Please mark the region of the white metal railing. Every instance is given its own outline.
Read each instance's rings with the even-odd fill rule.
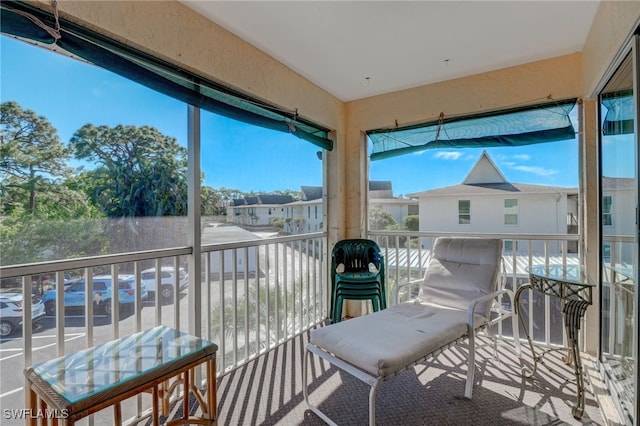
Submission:
[[[221,373],[232,370],[324,320],[327,316],[327,304],[328,296],[326,254],[326,236],[323,232],[240,243],[206,246],[202,247],[205,276],[210,277],[210,285],[205,287],[210,294],[204,295],[203,318],[203,333],[219,345],[218,364]]]
[[[202,271],[189,271],[190,286],[200,285],[202,297],[196,304],[202,319],[201,330],[188,330],[190,313],[187,297],[179,291],[180,275],[174,273],[172,300],[164,300],[161,294],[162,275],[155,273],[155,296],[150,300],[141,300],[141,272],[145,269],[171,265],[176,272],[181,268],[187,269],[193,250],[189,247],[63,260],[24,265],[0,267],[0,276],[6,284],[8,278],[15,281],[25,300],[29,300],[33,291],[39,294],[48,289],[55,292],[55,314],[46,316],[34,326],[23,318],[31,318],[31,305],[24,302],[22,331],[8,338],[0,339],[0,359],[3,371],[23,371],[26,366],[109,341],[116,338],[158,325],[164,325],[198,334],[219,344],[218,374],[223,374],[243,364],[322,321],[327,317],[327,297],[326,256],[327,240],[325,232],[202,246]],[[120,303],[117,284],[111,286],[111,310],[109,314],[101,313],[94,299],[93,276],[108,274],[114,283],[118,282],[117,275],[134,274],[136,286],[133,309],[126,309]],[[25,403],[24,382],[20,377],[7,381],[4,376],[0,390],[0,406],[5,407],[23,407]],[[75,310],[65,309],[65,274],[85,279],[84,306]],[[139,418],[147,415],[139,396],[136,403],[122,405],[124,418]],[[54,283],[32,285],[32,277],[55,276]]]
[[[201,285],[202,300],[198,304],[202,319],[200,335],[219,344],[218,374],[225,374],[327,318],[328,306],[328,246],[325,232],[201,246],[201,273],[190,273],[192,285]],[[34,330],[30,321],[24,322],[22,334],[9,339],[2,339],[0,357],[4,370],[22,371],[25,366],[161,324],[184,330],[188,328],[189,311],[186,297],[178,291],[173,292],[173,300],[164,302],[158,290],[152,300],[140,300],[141,270],[167,265],[186,268],[193,251],[190,247],[179,248],[66,260],[0,268],[0,278],[19,278],[21,293],[32,294],[32,276],[51,274],[55,276],[56,303],[54,316],[47,315]],[[511,234],[450,234],[430,232],[370,231],[369,237],[377,241],[385,257],[388,289],[391,293],[397,284],[423,276],[432,241],[440,235],[459,235],[501,238],[505,241],[504,274],[510,284],[517,287],[529,279],[525,269],[534,264],[580,264],[582,259],[577,251],[579,236],[574,234],[515,235]],[[565,343],[559,304],[547,296],[530,295],[523,300],[532,339],[551,346]],[[134,308],[131,312],[120,309],[117,292],[112,292],[113,308],[109,315],[96,312],[92,298],[92,276],[104,272],[115,277],[121,273],[133,273],[137,287]],[[85,277],[87,286],[85,306],[76,314],[65,312],[63,283],[65,273]],[[24,402],[21,379],[11,382],[3,380],[0,396],[4,407],[21,407]],[[134,417],[144,414],[139,401],[136,406],[122,413]],[[32,307],[25,303],[23,316],[30,319]],[[512,331],[506,328],[497,330],[499,334],[509,338]],[[613,246],[611,256],[612,265],[616,263],[618,253]],[[156,273],[155,289],[160,290],[161,276]],[[173,286],[179,288],[179,276],[175,274]]]
[[[517,234],[471,233],[421,232],[397,231],[369,231],[369,237],[378,243],[385,257],[385,264],[388,291],[392,294],[396,285],[421,278],[424,274],[430,249],[435,239],[440,236],[456,236],[500,238],[505,242],[503,255],[504,277],[507,281],[507,285],[515,291],[521,285],[529,281],[527,269],[536,264],[553,265],[577,265],[581,263],[581,257],[578,251],[579,234]],[[529,291],[524,294],[522,308],[526,316],[530,334],[534,341],[550,346],[566,344],[564,333],[560,303],[552,297]],[[512,337],[512,331],[509,324],[500,323],[496,331],[499,336]],[[388,300],[393,301],[389,294]]]

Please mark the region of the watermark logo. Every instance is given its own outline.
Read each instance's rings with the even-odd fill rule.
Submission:
[[[4,409],[2,414],[4,419],[63,419],[67,418],[69,414],[67,409],[34,409],[22,408],[20,409]]]

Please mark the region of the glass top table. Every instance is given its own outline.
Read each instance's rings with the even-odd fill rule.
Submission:
[[[580,265],[543,264],[529,266],[526,270],[529,275],[530,281],[532,288],[546,294],[564,299],[574,298],[586,301],[590,304],[592,303],[592,289],[596,286],[589,281],[585,268]]]
[[[548,349],[537,353],[530,336],[529,329],[525,323],[520,304],[521,297],[525,290],[534,290],[550,296],[559,298],[561,302],[565,332],[567,339],[567,347],[560,350],[568,350],[568,355],[564,359],[566,364],[573,365],[576,387],[576,396],[577,402],[572,411],[573,416],[578,419],[583,416],[585,392],[582,366],[579,345],[579,332],[587,308],[592,302],[594,284],[590,280],[584,268],[578,265],[548,264],[530,265],[527,269],[529,276],[529,283],[519,287],[515,295],[515,305],[521,326],[524,330],[531,349],[534,363],[532,372],[523,367],[523,374],[527,377],[531,377],[535,374],[538,363],[545,365],[543,358],[545,354],[558,349]],[[555,373],[562,376],[552,368],[549,369]]]
[[[213,343],[177,330],[163,326],[153,328],[35,365],[26,370],[25,374],[33,392],[50,406],[62,413],[69,424],[78,419],[107,406],[115,404],[122,400],[121,395],[131,396],[149,389],[154,389],[160,383],[170,378],[187,372],[200,364],[207,363],[207,374],[209,382],[213,381],[213,389],[210,385],[207,393],[215,392],[215,357],[218,346]],[[190,382],[186,375],[184,381]],[[208,402],[215,404],[215,399]],[[191,390],[195,389],[192,383]]]

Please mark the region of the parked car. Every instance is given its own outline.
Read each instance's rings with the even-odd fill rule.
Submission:
[[[107,314],[111,314],[112,282],[112,275],[97,275],[93,277],[93,294],[94,312],[101,312]],[[133,310],[135,299],[135,293],[136,285],[134,275],[118,275],[118,298],[121,309],[128,309]],[[64,286],[64,306],[72,308],[85,307],[86,280],[80,279]],[[50,290],[45,292],[42,299],[44,303],[45,310],[48,315],[55,315],[56,307],[56,290]],[[147,298],[147,292],[145,288],[145,284],[141,283],[140,287],[141,291],[141,299]]]
[[[168,302],[172,301],[174,297],[176,272],[174,266],[162,266],[160,270],[160,294],[162,302]],[[141,272],[141,281],[144,283],[148,293],[148,299],[153,300],[155,299],[156,287],[156,268],[149,268]],[[189,279],[188,273],[182,268],[178,268],[178,281],[179,291],[186,289],[188,287]]]
[[[23,298],[22,293],[2,293],[0,296],[0,337],[7,337],[14,333],[23,326]],[[32,295],[31,319],[34,324],[45,316],[45,309],[42,301],[38,296]]]

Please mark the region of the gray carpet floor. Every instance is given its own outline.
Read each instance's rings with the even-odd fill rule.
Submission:
[[[476,379],[472,401],[463,397],[467,367],[466,362],[468,347],[463,344],[448,350],[426,363],[418,365],[383,383],[377,393],[376,422],[381,425],[604,425],[603,419],[594,397],[589,391],[586,396],[586,412],[581,420],[574,419],[570,411],[575,401],[575,385],[540,367],[534,378],[526,379],[521,376],[521,363],[508,342],[499,343],[497,359],[489,338],[479,338],[484,345],[477,352]],[[308,333],[304,333],[219,379],[218,386],[219,425],[320,425],[325,423],[305,406],[302,389],[302,371],[304,348],[308,339]],[[368,403],[369,387],[353,377],[314,356],[310,369],[310,400],[339,425],[365,425],[368,421]],[[564,365],[559,352],[550,352],[546,362],[571,378],[571,369]],[[524,365],[531,366],[529,351],[524,348]]]

